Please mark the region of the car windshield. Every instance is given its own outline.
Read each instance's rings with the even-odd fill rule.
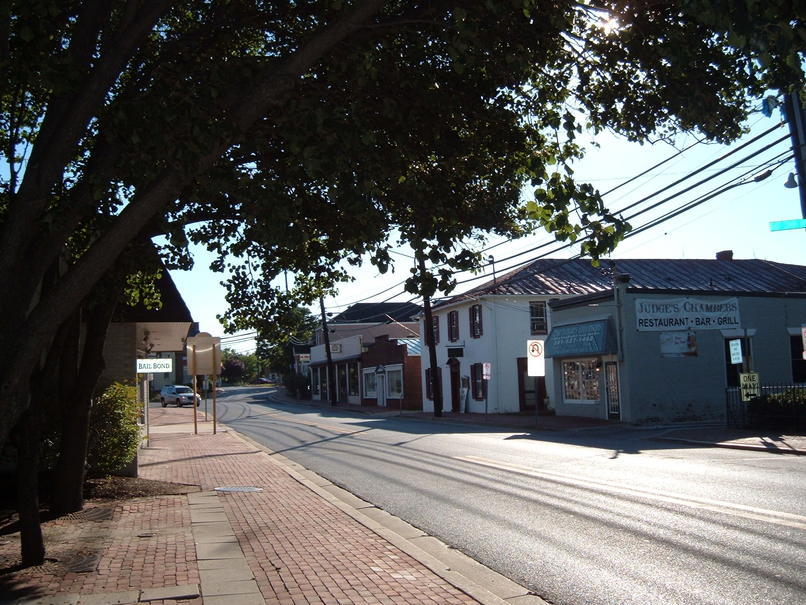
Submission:
[[[188,387],[176,387],[176,392],[179,394],[183,394],[192,393],[192,389]]]

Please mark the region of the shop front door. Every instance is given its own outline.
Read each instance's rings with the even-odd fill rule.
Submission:
[[[517,359],[518,384],[519,388],[519,406],[520,412],[537,409],[538,413],[543,413],[546,409],[545,397],[546,397],[545,377],[541,376],[528,376],[527,358],[523,357]]]

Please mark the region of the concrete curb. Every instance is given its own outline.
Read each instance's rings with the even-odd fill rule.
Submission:
[[[750,444],[731,442],[718,442],[690,439],[671,437],[658,436],[653,438],[660,441],[693,444],[711,447],[716,447],[728,449],[734,449],[756,451],[773,454],[806,455],[806,451],[795,449],[788,449],[772,448],[761,445]]]
[[[245,443],[266,453],[271,461],[277,464],[295,480],[420,563],[447,582],[484,605],[547,605],[549,604],[526,588],[501,575],[398,518],[340,488],[321,476],[231,428],[227,427],[228,432]],[[484,585],[469,577],[469,571],[475,577],[484,577]]]

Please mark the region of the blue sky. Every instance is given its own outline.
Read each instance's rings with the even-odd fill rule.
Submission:
[[[717,251],[733,249],[735,258],[755,258],[806,265],[806,233],[802,230],[771,232],[770,221],[802,218],[798,189],[784,187],[789,173],[795,171],[794,160],[790,159],[777,166],[791,151],[788,127],[784,125],[753,144],[666,192],[635,206],[631,213],[670,197],[654,211],[649,211],[631,220],[634,227],[705,196],[720,185],[746,181],[686,212],[621,243],[611,258],[713,258]],[[694,137],[680,137],[674,147],[664,142],[640,145],[607,134],[597,137],[599,148],[591,148],[583,160],[574,165],[576,179],[591,183],[604,193],[694,144],[690,149],[605,197],[608,207],[615,211],[637,202],[713,161],[781,122],[780,112],[775,111],[771,118],[755,112],[747,124],[751,132],[733,145],[695,144]],[[255,348],[252,340],[225,336],[215,317],[226,309],[220,275],[208,271],[209,257],[200,250],[195,268],[189,272],[173,271],[172,275],[202,331],[224,337],[223,345],[245,353]],[[355,281],[340,287],[339,296],[325,300],[328,309],[337,312],[354,302],[364,299],[379,301],[401,292],[395,300],[406,300],[411,297],[402,293],[402,287],[378,294],[405,279],[412,261],[404,256],[411,251],[402,248],[395,257],[398,266],[395,272],[381,275],[369,264],[354,272]],[[496,270],[500,271],[555,248],[551,246],[508,261],[500,260],[551,240],[545,232],[498,246],[488,252],[496,258]],[[752,181],[752,176],[776,165],[771,175],[759,182]],[[711,179],[690,192],[682,193],[682,189],[696,180]],[[567,258],[576,251],[568,248],[548,255],[555,258]],[[460,287],[456,293],[482,282],[476,281]],[[730,163],[739,165],[720,174]],[[498,243],[501,238],[493,238],[490,243]],[[772,145],[780,137],[786,140]]]

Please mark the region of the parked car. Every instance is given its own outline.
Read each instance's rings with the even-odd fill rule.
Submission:
[[[196,407],[200,405],[201,399],[199,395],[194,393],[192,388],[186,386],[176,385],[169,385],[162,388],[160,392],[160,400],[162,407],[166,407],[169,403],[181,407],[186,404],[192,404],[195,395]]]

